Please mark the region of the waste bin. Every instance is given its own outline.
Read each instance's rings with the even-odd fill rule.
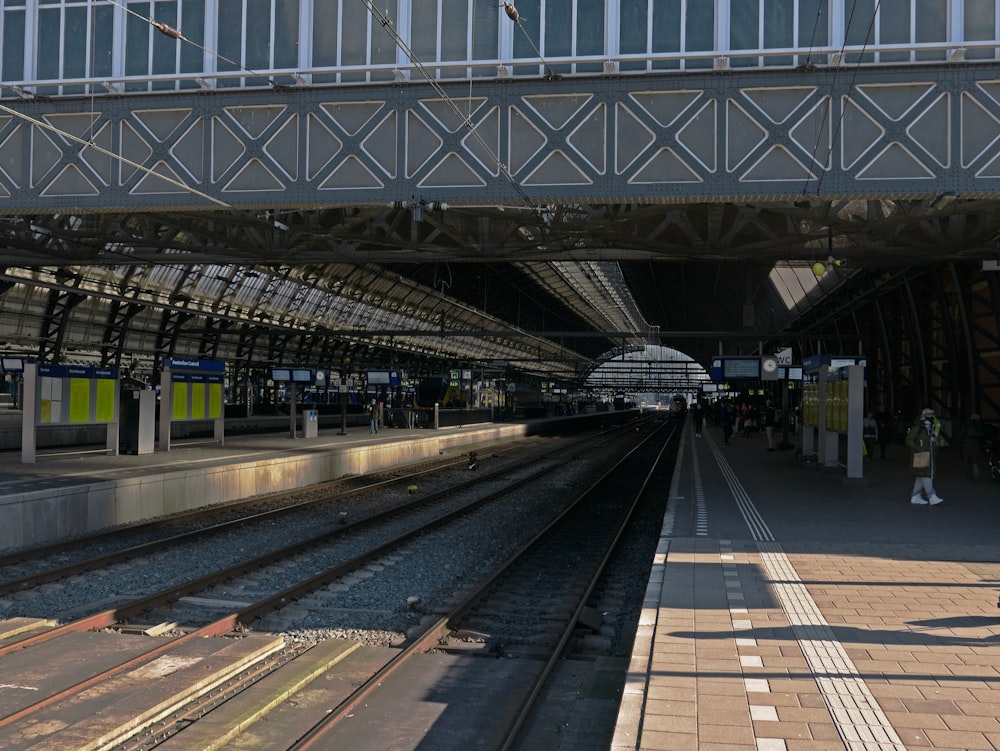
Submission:
[[[302,432],[304,438],[314,438],[318,436],[318,411],[314,409],[308,409],[303,411],[302,416]]]

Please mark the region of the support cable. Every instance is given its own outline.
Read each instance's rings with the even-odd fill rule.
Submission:
[[[216,50],[212,50],[201,44],[184,36],[180,30],[162,22],[157,21],[151,17],[144,16],[116,0],[107,0],[113,5],[121,9],[127,13],[149,24],[162,34],[172,39],[189,44],[210,55],[231,65],[245,73],[258,78],[266,79],[269,85],[276,89],[286,88],[275,82],[272,77],[257,72],[223,55]]]
[[[397,46],[423,76],[431,87],[459,119],[495,163],[499,172],[511,185],[521,198],[532,210],[539,211],[539,207],[535,205],[494,150],[483,138],[470,118],[464,114],[454,100],[444,89],[396,30],[390,18],[376,7],[372,0],[361,0],[370,13],[383,27]]]
[[[839,63],[843,61],[847,44],[847,35],[852,25],[855,11],[857,10],[858,0],[853,0],[840,49],[838,54],[839,60],[834,72],[834,76],[830,86],[830,97],[824,116],[829,113],[835,94],[837,80],[839,76],[841,67]],[[857,62],[854,67],[853,75],[848,89],[848,93],[855,88],[857,78],[879,11],[881,0],[876,0],[871,18]],[[836,146],[837,138],[841,130],[845,115],[845,111],[842,107],[837,121],[836,126],[830,138],[831,160]],[[820,196],[823,182],[827,171],[824,167],[820,172],[816,188],[816,196]],[[822,121],[812,154],[814,164],[822,135]],[[802,196],[808,195],[808,178],[802,190]]]

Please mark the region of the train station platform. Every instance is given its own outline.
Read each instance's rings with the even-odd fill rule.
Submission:
[[[612,750],[671,751],[816,751],[828,749],[1000,749],[1000,483],[967,480],[955,447],[942,451],[937,490],[945,502],[936,506],[912,505],[905,446],[890,444],[885,459],[865,459],[866,484],[845,484],[839,474],[799,461],[794,451],[768,452],[762,434],[723,445],[720,432],[708,428],[698,438],[688,424],[676,465],[660,546],[655,558],[612,745]]]
[[[319,430],[317,437],[303,438],[300,430],[293,440],[290,427],[285,432],[229,436],[221,443],[208,437],[171,441],[171,450],[140,454],[109,455],[103,446],[66,447],[39,449],[35,463],[22,464],[20,451],[0,451],[0,551],[42,544],[101,529],[264,494],[280,492],[353,475],[362,475],[451,453],[458,454],[489,443],[508,441],[540,430],[542,421],[490,423],[435,429],[384,428],[374,435],[367,426],[335,430]],[[1,418],[8,424],[20,421],[19,413],[6,413]]]

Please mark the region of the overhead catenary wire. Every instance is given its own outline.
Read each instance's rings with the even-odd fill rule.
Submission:
[[[34,126],[56,134],[63,138],[96,151],[140,171],[157,178],[217,205],[230,209],[234,208],[224,201],[194,188],[179,180],[170,177],[113,152],[90,141],[61,129],[45,121],[16,110],[0,102],[0,111]]]
[[[858,0],[853,0],[844,35],[838,55],[839,61],[834,70],[833,79],[830,86],[830,96],[826,111],[828,113],[833,104],[837,81],[840,73],[840,62],[844,60],[847,43],[847,33],[853,24],[854,14],[857,9]],[[866,49],[879,13],[881,0],[875,0],[870,22],[853,73],[848,92],[854,89]],[[835,148],[836,140],[839,135],[845,116],[845,109],[842,105],[834,131],[830,136],[830,146],[831,150]],[[826,173],[826,169],[821,169],[820,174],[816,187],[816,195],[820,197],[823,181]],[[812,153],[813,160],[815,161],[822,133],[822,124]],[[808,179],[801,192],[804,196],[808,194]]]
[[[269,85],[275,88],[282,88],[280,84],[276,83],[272,77],[259,73],[224,55],[184,36],[180,30],[165,23],[157,21],[153,18],[143,15],[115,0],[107,0],[113,5],[121,9],[126,13],[146,22],[162,34],[168,37],[191,45],[208,54],[233,66],[243,72],[258,78],[266,79]]]
[[[551,70],[549,66],[535,42],[522,23],[522,19],[515,5],[505,0],[500,7],[503,7],[507,16],[516,26],[520,28],[528,42],[536,53],[544,68],[548,78],[558,78]]]
[[[429,85],[460,120],[474,138],[496,164],[498,170],[511,185],[523,201],[533,210],[539,209],[519,184],[493,148],[485,141],[472,121],[445,90],[396,30],[390,18],[376,7],[371,0],[361,0],[369,12],[384,28],[394,42],[413,65],[424,77]]]

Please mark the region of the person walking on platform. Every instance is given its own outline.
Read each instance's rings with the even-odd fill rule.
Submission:
[[[891,442],[894,432],[893,422],[892,418],[884,404],[879,406],[875,413],[875,417],[878,427],[878,437],[877,441],[880,451],[880,458],[884,460],[887,446]]]
[[[979,462],[983,455],[985,436],[985,428],[979,414],[973,413],[968,421],[962,427],[960,434],[960,450],[967,469],[967,476],[970,481],[977,481],[980,475]]]
[[[734,408],[731,412],[731,407],[726,401],[720,402],[719,425],[723,432],[724,445],[730,445],[730,438],[732,437],[734,429],[734,413],[739,414]]]
[[[766,400],[763,418],[763,425],[768,445],[767,451],[771,452],[775,451],[774,438],[774,430],[776,423],[776,416],[772,400]]]
[[[379,423],[378,412],[378,406],[376,400],[372,399],[369,409],[370,419],[370,432],[374,434],[378,432]]]
[[[910,451],[910,466],[914,481],[911,497],[911,503],[921,505],[938,505],[944,500],[938,496],[934,486],[937,448],[941,434],[940,425],[933,409],[928,407],[923,410],[910,427],[906,434],[905,442]]]
[[[702,405],[696,400],[692,406],[693,419],[696,437],[701,437],[702,428],[704,417]]]
[[[869,412],[862,423],[863,440],[867,458],[874,458],[874,451],[875,447],[879,442],[879,424],[874,412]]]

